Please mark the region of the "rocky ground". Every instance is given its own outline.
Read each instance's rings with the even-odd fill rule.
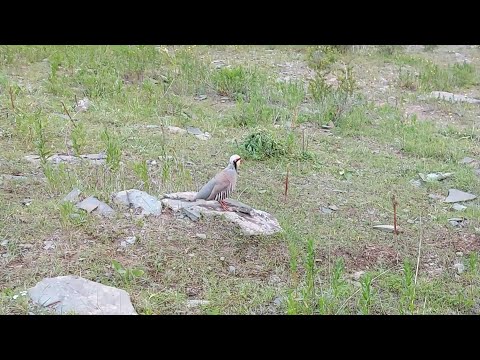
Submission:
[[[477,126],[480,115],[479,46],[422,46],[390,47],[357,46],[343,53],[323,47],[249,46],[39,47],[1,46],[0,55],[0,314],[78,313],[83,314],[472,314],[479,313],[479,201],[480,151]],[[239,184],[230,202],[231,211],[223,212],[215,202],[191,202],[193,194],[228,162],[234,152],[246,159],[239,172]]]

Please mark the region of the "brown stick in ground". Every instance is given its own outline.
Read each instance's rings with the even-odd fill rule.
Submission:
[[[61,102],[66,113],[72,123],[75,128],[76,126],[76,125],[73,119],[68,111],[68,110],[63,102],[63,101]]]
[[[287,166],[287,172],[285,180],[285,190],[284,195],[285,197],[285,201],[287,201],[288,190],[289,174],[289,170]]]
[[[15,111],[15,107],[14,103],[13,94],[12,88],[10,86],[9,90],[11,105],[13,111]]]
[[[398,203],[396,200],[395,195],[393,195],[392,198],[393,207],[394,215],[394,234],[397,235],[399,234],[399,232],[397,228],[397,213],[396,211]]]

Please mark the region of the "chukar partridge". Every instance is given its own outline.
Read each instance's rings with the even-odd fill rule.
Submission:
[[[224,200],[228,198],[235,189],[238,175],[238,166],[242,160],[239,155],[231,155],[228,166],[220,172],[215,175],[209,182],[204,185],[196,195],[195,200],[199,199],[203,199],[208,201],[215,200],[219,202],[221,206],[225,211],[228,210]]]

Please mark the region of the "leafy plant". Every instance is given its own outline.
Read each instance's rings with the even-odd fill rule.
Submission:
[[[143,276],[145,272],[141,269],[131,268],[125,268],[116,260],[112,260],[112,266],[113,268],[123,281],[128,284],[132,281]]]

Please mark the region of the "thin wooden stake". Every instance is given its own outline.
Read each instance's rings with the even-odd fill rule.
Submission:
[[[75,128],[76,126],[76,125],[73,119],[68,111],[68,110],[62,100],[61,104],[62,104],[65,111],[67,115],[72,123]]]
[[[285,198],[285,203],[287,200],[288,190],[289,174],[289,169],[287,166],[287,172],[285,180],[285,190],[284,194]]]
[[[13,96],[13,92],[11,87],[9,87],[9,91],[11,104],[12,110],[15,111],[14,101]]]
[[[396,200],[395,195],[393,195],[392,198],[393,207],[394,215],[394,231],[395,237],[399,233],[397,229],[397,213],[396,211],[398,203]],[[395,238],[396,240],[396,237]]]
[[[305,129],[303,129],[302,134],[302,152],[305,153]]]

